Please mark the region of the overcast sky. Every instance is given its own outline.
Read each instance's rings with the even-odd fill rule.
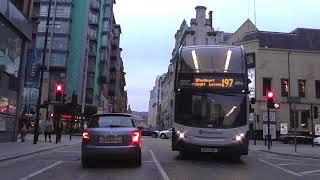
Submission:
[[[227,32],[235,32],[248,17],[254,23],[254,12],[253,8],[254,0],[152,0],[116,0],[114,11],[117,23],[121,25],[122,33],[120,45],[123,49],[122,56],[126,73],[126,78],[129,104],[134,111],[148,111],[149,93],[153,86],[157,75],[162,74],[166,72],[174,45],[174,35],[184,18],[190,26],[190,19],[195,17],[195,6],[202,5],[207,7],[207,13],[213,10],[213,23],[215,30],[219,30]],[[320,15],[319,10],[320,4],[320,0],[256,0],[256,22],[258,30],[271,31],[289,32],[297,27],[314,28],[320,29]]]

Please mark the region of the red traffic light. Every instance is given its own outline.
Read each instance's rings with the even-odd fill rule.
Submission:
[[[61,91],[62,90],[62,86],[60,84],[58,85],[57,85],[56,89],[57,91]]]
[[[59,92],[63,92],[64,88],[64,84],[55,84],[55,91]]]
[[[274,97],[274,93],[271,91],[267,91],[267,97],[269,98],[273,98]]]
[[[53,112],[52,114],[51,112],[50,117],[53,118],[54,116]]]

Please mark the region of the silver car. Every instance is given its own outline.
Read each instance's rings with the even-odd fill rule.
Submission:
[[[172,128],[169,128],[171,129],[160,131],[159,134],[160,138],[163,139],[171,138],[172,136]]]
[[[81,148],[82,156],[82,165],[85,169],[93,159],[123,159],[130,160],[137,166],[141,166],[141,132],[135,127],[133,118],[131,114],[119,113],[110,113],[106,114],[96,114],[92,116],[89,120],[88,127],[83,133],[82,144]]]

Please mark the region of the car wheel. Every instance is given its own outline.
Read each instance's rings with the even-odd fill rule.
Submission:
[[[134,166],[136,167],[140,167],[142,164],[141,153],[139,153],[135,159],[134,162]]]
[[[162,139],[166,139],[167,138],[165,134],[161,134],[160,137]]]
[[[179,158],[183,160],[188,159],[189,155],[189,153],[185,151],[179,151]]]
[[[82,155],[81,161],[82,163],[82,168],[84,168],[84,169],[89,167],[89,162],[88,158]]]

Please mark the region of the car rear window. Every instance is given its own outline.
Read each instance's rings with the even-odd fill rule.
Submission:
[[[131,117],[127,116],[94,116],[90,119],[88,127],[91,128],[100,128],[117,127],[134,127],[134,125]]]

